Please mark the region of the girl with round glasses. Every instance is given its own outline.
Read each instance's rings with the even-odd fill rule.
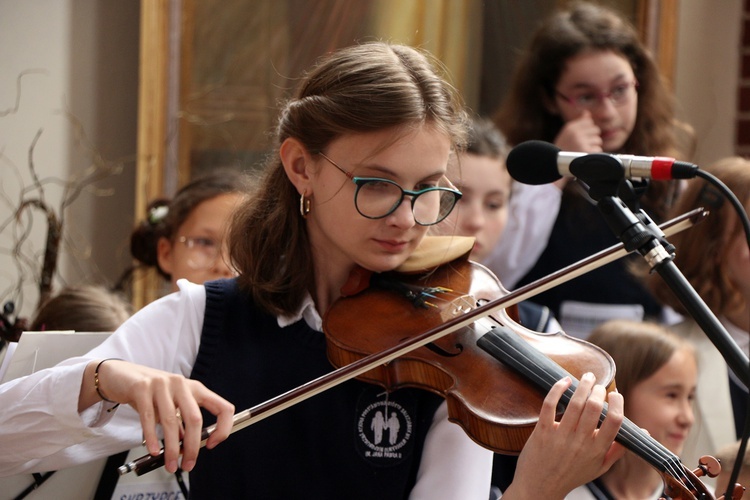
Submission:
[[[232,212],[245,196],[248,186],[244,175],[233,169],[219,169],[195,179],[180,189],[172,199],[159,199],[149,203],[146,219],[139,223],[131,235],[131,254],[140,267],[154,267],[162,277],[169,281],[171,291],[178,291],[177,280],[186,279],[194,283],[201,284],[207,281],[234,276],[236,272],[229,263],[225,235]],[[130,277],[132,269],[125,273],[126,278]]]
[[[401,204],[406,196],[410,196],[415,223],[424,226],[429,226],[439,223],[448,216],[462,195],[458,190],[443,186],[426,184],[416,191],[405,190],[397,183],[388,179],[373,177],[355,177],[322,153],[318,154],[352,180],[357,187],[354,196],[354,204],[361,216],[372,219],[378,219],[386,217],[395,211]],[[443,179],[444,183],[448,183],[447,179]]]
[[[466,116],[454,90],[440,77],[427,55],[406,46],[371,43],[342,49],[326,56],[305,76],[297,93],[282,108],[278,124],[276,153],[268,162],[260,186],[235,214],[230,235],[230,258],[240,272],[238,278],[194,285],[180,281],[180,291],[150,305],[132,317],[107,342],[87,355],[0,389],[26,395],[32,386],[40,395],[36,404],[19,396],[16,404],[0,410],[1,471],[58,467],[139,443],[143,437],[151,454],[160,450],[156,422],[163,428],[166,468],[175,471],[183,436],[182,468],[190,472],[191,498],[291,498],[300,495],[313,498],[489,498],[492,452],[477,445],[456,425],[448,422],[446,402],[428,391],[407,388],[390,391],[355,380],[348,381],[240,431],[227,440],[234,410],[252,407],[331,371],[321,319],[357,268],[378,272],[396,270],[416,251],[431,224],[438,221],[457,197],[444,180],[449,161],[464,142]],[[562,498],[567,491],[603,473],[623,452],[613,441],[622,419],[622,398],[594,385],[593,376],[584,375],[566,414],[557,423],[554,410],[569,380],[558,381],[547,397],[536,429],[528,440],[507,498]],[[362,190],[383,189],[390,203],[371,205]],[[202,426],[215,421],[217,428],[198,457]],[[34,431],[33,439],[15,436],[16,423]],[[599,430],[597,424],[605,399],[609,399],[609,414]],[[34,413],[34,404],[45,408]]]
[[[557,11],[541,24],[518,63],[509,93],[495,117],[496,123],[513,146],[533,138],[553,143],[563,151],[664,156],[687,160],[691,135],[687,127],[675,121],[675,100],[668,90],[652,56],[639,39],[636,30],[616,13],[602,6],[589,3],[576,3],[568,9]],[[529,283],[618,242],[582,183],[564,178],[553,185],[533,186],[514,183],[508,226],[505,235],[488,260],[489,265],[509,288]],[[622,259],[536,297],[537,301],[551,308],[568,333],[583,337],[600,321],[618,317],[628,319],[664,319],[661,306],[627,270],[628,259]],[[643,209],[658,222],[662,221],[676,194],[677,182],[653,181],[646,187],[635,187]]]

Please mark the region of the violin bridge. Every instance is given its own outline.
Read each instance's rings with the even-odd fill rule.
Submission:
[[[476,305],[476,299],[470,295],[463,295],[452,300],[449,306],[444,308],[441,312],[441,317],[444,322],[467,313],[474,309]]]

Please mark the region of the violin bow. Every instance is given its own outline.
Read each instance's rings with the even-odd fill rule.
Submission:
[[[308,382],[258,405],[234,414],[231,434],[238,431],[358,376],[474,323],[477,319],[497,312],[621,258],[629,253],[621,242],[536,281],[519,288],[496,300],[487,303],[462,315],[449,319],[441,325],[409,339],[398,345],[377,353],[369,355]],[[659,226],[665,236],[670,236],[689,228],[705,219],[709,213],[702,208],[698,208],[670,220]],[[120,476],[134,471],[138,476],[164,466],[164,447],[155,455],[148,454],[122,465],[118,469]],[[216,428],[216,424],[203,428],[201,446],[205,446],[206,441]]]

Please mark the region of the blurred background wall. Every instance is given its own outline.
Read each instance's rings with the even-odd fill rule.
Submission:
[[[138,103],[140,4],[137,0],[115,1],[87,0],[0,0],[0,305],[9,300],[16,301],[23,315],[31,315],[38,299],[37,280],[47,231],[44,213],[35,207],[15,216],[22,199],[40,199],[64,218],[62,256],[54,284],[89,282],[112,284],[129,264],[128,238],[135,218],[137,112]],[[674,86],[680,105],[680,116],[694,126],[699,136],[695,162],[704,163],[745,150],[738,142],[737,123],[744,116],[738,112],[738,89],[742,84],[740,64],[744,55],[742,33],[746,18],[742,0],[678,0]],[[500,65],[503,73],[510,73],[515,49],[522,47],[542,8],[554,5],[554,1],[519,2],[479,0],[436,2],[400,2],[385,0],[369,3],[369,18],[373,30],[391,29],[396,42],[417,43],[451,61],[452,67],[477,68],[483,51],[477,34],[491,34],[507,47]],[[309,18],[298,19],[300,30],[303,26],[322,41],[315,50],[327,49],[326,39],[347,40],[344,23],[331,21],[336,14],[345,19],[354,15],[346,2],[329,1],[326,8],[317,11],[325,30],[311,25]],[[420,32],[403,20],[414,18],[427,25],[459,15],[470,29],[461,36],[465,54],[437,41],[435,34]],[[468,102],[478,111],[493,104],[486,98],[495,80],[498,97],[505,87],[502,76],[469,81],[457,74]],[[65,192],[64,181],[80,179],[87,186],[64,208],[64,198],[76,193]],[[481,12],[498,11],[503,22],[486,25]],[[524,4],[533,14],[508,14],[507,8],[514,4]],[[311,2],[290,0],[285,5],[287,15]],[[29,155],[33,144],[33,166],[43,189],[34,186]],[[257,12],[267,2],[249,2]],[[289,47],[290,53],[296,53],[304,47]],[[24,241],[18,254],[17,242]]]

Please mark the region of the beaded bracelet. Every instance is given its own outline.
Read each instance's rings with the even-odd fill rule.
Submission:
[[[120,404],[120,403],[111,400],[104,396],[100,389],[99,384],[99,372],[100,368],[104,362],[112,360],[122,360],[119,358],[108,358],[99,362],[95,369],[94,378],[94,383],[95,389],[100,398],[104,401],[116,405],[111,408],[107,409],[107,412],[111,412],[115,410]]]

